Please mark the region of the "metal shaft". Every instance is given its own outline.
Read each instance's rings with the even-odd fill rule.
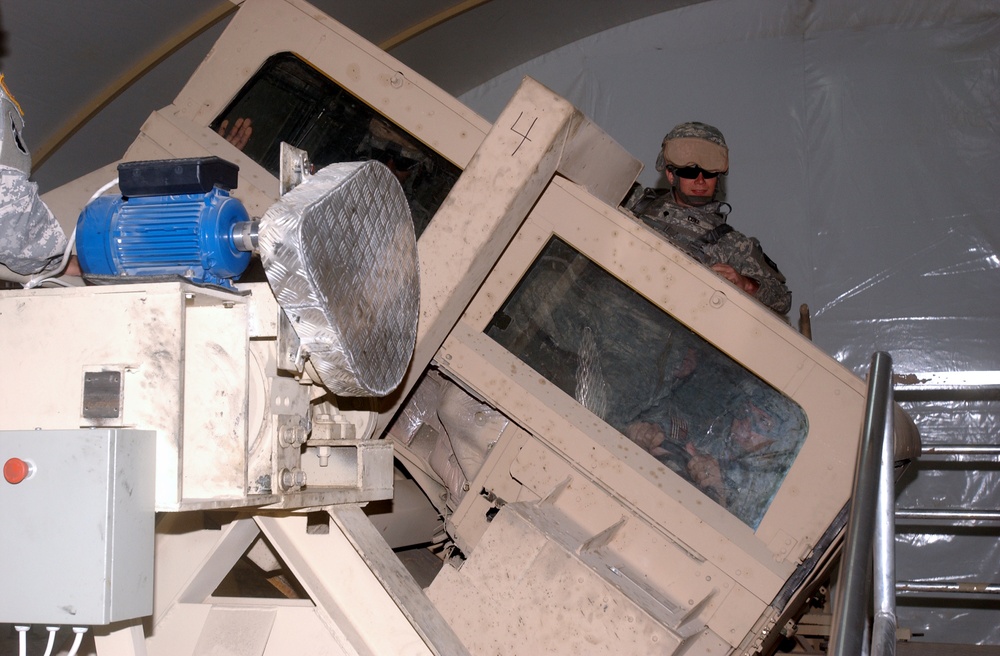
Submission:
[[[861,653],[867,614],[867,590],[869,567],[871,563],[876,501],[878,492],[878,469],[881,458],[887,407],[891,390],[891,358],[887,353],[878,352],[873,355],[870,370],[863,431],[855,472],[853,493],[848,521],[845,552],[838,580],[829,654],[839,656],[855,656]]]
[[[872,656],[891,656],[895,655],[897,622],[895,600],[895,494],[893,434],[893,393],[890,385],[885,401],[885,417],[882,438],[882,450],[878,477],[879,481],[876,515],[875,540],[873,559],[875,617],[873,623],[871,649]]]

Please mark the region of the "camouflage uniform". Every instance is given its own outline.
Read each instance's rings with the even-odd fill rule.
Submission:
[[[56,267],[67,243],[64,232],[47,207],[38,196],[36,184],[29,181],[25,173],[15,168],[0,165],[0,263],[19,275],[31,275]]]
[[[58,259],[66,248],[67,240],[61,227],[38,195],[37,185],[27,178],[31,168],[31,158],[21,134],[24,126],[23,112],[5,85],[4,75],[0,74],[0,115],[4,120],[0,125],[0,264],[20,275],[32,275],[58,267]]]
[[[729,264],[742,276],[755,280],[760,286],[754,297],[779,314],[785,315],[791,307],[791,294],[785,284],[786,279],[771,259],[765,254],[756,238],[749,237],[729,227],[724,210],[728,210],[728,204],[715,201],[699,208],[677,205],[670,190],[658,196],[648,188],[644,194],[633,196],[626,204],[626,208],[681,249],[707,266],[719,263]]]

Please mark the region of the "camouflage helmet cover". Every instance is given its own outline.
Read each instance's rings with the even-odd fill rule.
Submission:
[[[728,156],[728,148],[722,133],[716,127],[700,122],[685,122],[674,127],[664,138],[661,149],[656,161],[656,170],[662,172],[669,166],[681,167],[690,166],[697,166],[707,171],[726,173],[729,167]]]

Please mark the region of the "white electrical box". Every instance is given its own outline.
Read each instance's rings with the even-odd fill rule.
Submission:
[[[0,397],[6,401],[0,417],[0,429],[134,428],[155,431],[157,444],[157,509],[162,511],[196,509],[229,498],[229,506],[247,503],[248,377],[248,296],[186,283],[144,281],[128,284],[6,291],[0,294],[0,332],[4,337],[4,371],[16,371],[19,375],[0,377]]]
[[[83,626],[100,625],[152,614],[156,438],[153,431],[96,428],[71,430],[0,431],[0,462],[5,476],[0,481],[0,513],[5,523],[0,543],[0,578],[5,592],[0,597],[0,622]]]

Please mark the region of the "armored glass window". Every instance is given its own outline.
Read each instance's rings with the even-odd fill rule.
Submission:
[[[387,165],[401,182],[409,203],[417,236],[421,234],[461,173],[459,168],[425,145],[295,55],[287,52],[271,56],[209,127],[218,131],[224,123],[229,130],[240,119],[251,119],[252,133],[242,151],[274,175],[279,174],[279,148],[282,141],[308,152],[312,162],[319,168],[332,163],[375,159]]]
[[[801,407],[558,238],[553,237],[487,327],[486,334],[677,474],[685,478],[752,528],[757,528],[808,433],[807,420]]]

